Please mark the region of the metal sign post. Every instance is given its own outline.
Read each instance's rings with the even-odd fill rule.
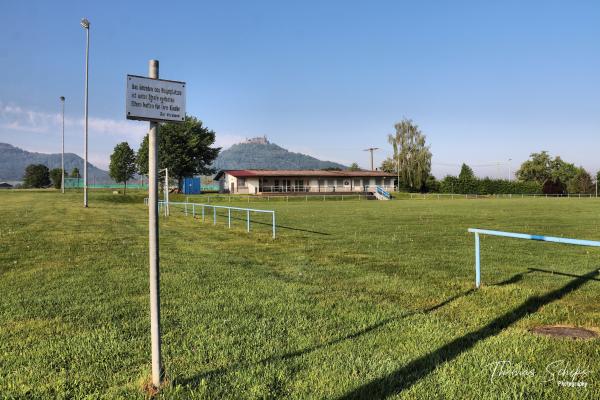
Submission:
[[[155,387],[160,387],[162,380],[161,344],[160,329],[159,240],[158,168],[159,164],[158,144],[159,121],[172,122],[183,122],[185,118],[185,82],[159,80],[159,61],[150,59],[148,78],[130,75],[127,76],[126,105],[126,119],[150,121],[148,136],[149,149],[148,153],[149,197],[148,206],[149,228],[149,272],[152,366],[152,382]],[[168,182],[165,195],[168,201]]]
[[[151,332],[152,366],[152,382],[154,386],[159,387],[161,383],[162,374],[160,328],[159,257],[158,204],[158,138],[159,128],[157,122],[150,122],[149,137],[149,218],[149,254],[150,296]],[[149,65],[149,77],[156,80],[159,76],[159,64],[157,60],[150,60]]]

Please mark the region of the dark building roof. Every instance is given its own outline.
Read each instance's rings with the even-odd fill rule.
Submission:
[[[4,182],[3,182],[1,183],[0,184],[0,188],[12,188],[13,186],[8,183]]]
[[[355,177],[395,177],[395,174],[381,171],[352,171],[346,170],[340,171],[318,170],[220,170],[215,177],[216,180],[220,179],[225,173],[238,178],[245,177],[342,177],[342,178],[346,177],[350,178]]]

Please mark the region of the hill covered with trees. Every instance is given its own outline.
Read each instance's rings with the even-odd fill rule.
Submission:
[[[258,142],[252,140],[245,143],[241,143],[233,145],[229,149],[221,151],[219,155],[213,164],[213,168],[217,170],[230,169],[317,169],[334,168],[347,169],[347,167],[341,164],[329,161],[323,161],[311,156],[300,153],[291,152],[273,143],[266,141]]]
[[[50,169],[61,167],[61,153],[55,153],[52,154],[32,152],[27,151],[6,143],[0,143],[0,181],[21,181],[25,174],[25,170],[28,165],[35,164],[40,164],[44,165]],[[77,155],[72,153],[65,153],[65,169],[69,174],[73,168],[77,168],[83,172],[83,159]],[[94,178],[101,181],[110,179],[107,172],[88,163],[88,173],[90,178]]]

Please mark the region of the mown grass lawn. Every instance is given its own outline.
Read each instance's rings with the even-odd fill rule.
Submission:
[[[248,235],[243,220],[234,219],[234,229],[228,230],[221,215],[217,227],[174,210],[168,219],[161,218],[161,277],[163,348],[166,383],[158,398],[300,398],[511,399],[515,398],[600,399],[600,340],[552,339],[531,334],[528,329],[543,324],[565,324],[593,328],[600,326],[600,249],[489,237],[482,237],[483,288],[474,291],[473,238],[466,229],[474,227],[600,240],[600,201],[592,199],[333,201],[274,201],[251,205],[277,211],[278,237],[272,241],[268,217],[256,217]],[[141,191],[126,197],[92,191],[89,209],[82,209],[81,193],[7,191],[0,194],[0,398],[145,398],[143,387],[150,375],[149,312],[147,247],[147,214]],[[557,380],[573,380],[558,374],[560,366],[588,371],[574,380],[588,383],[584,388],[560,387]],[[494,364],[503,361],[512,362],[514,376],[492,376]]]

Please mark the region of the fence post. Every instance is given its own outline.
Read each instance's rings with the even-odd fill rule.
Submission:
[[[480,245],[479,234],[475,232],[475,260],[476,278],[475,280],[476,288],[480,288]]]
[[[231,208],[228,208],[228,227],[231,228]]]
[[[195,220],[195,205],[193,202],[192,207],[192,211],[193,217]]]
[[[202,219],[203,223],[205,219],[205,208],[203,204],[202,206]]]
[[[247,232],[250,232],[250,210],[247,210]]]
[[[275,218],[275,213],[273,210],[272,214],[272,218],[273,224],[272,231],[273,237],[274,239],[276,235]]]
[[[188,215],[188,211],[187,206],[188,204],[186,199],[185,208],[185,213],[186,217]]]
[[[214,220],[213,225],[216,225],[216,208],[217,207],[213,206],[213,212]]]

